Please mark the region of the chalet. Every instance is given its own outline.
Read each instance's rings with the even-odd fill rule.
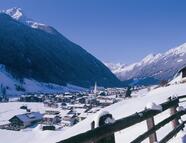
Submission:
[[[43,122],[47,124],[48,125],[50,125],[57,124],[61,122],[61,117],[59,115],[55,115],[54,113],[54,115],[50,114],[45,114],[43,117]]]
[[[90,94],[89,94],[88,98],[86,100],[86,104],[89,104],[97,106],[99,103],[94,95]]]
[[[90,115],[93,113],[89,113],[87,112],[85,113],[86,112],[82,113],[78,116],[78,120],[79,122],[85,119]]]
[[[68,104],[68,107],[71,108],[71,107],[75,109],[79,108],[84,109],[86,108],[86,105],[84,104]]]
[[[99,96],[98,99],[97,99],[101,106],[106,107],[104,106],[108,106],[115,103],[116,101],[116,99],[115,98],[111,98],[106,96]]]
[[[186,77],[186,66],[184,67],[183,68],[179,70],[177,74],[181,74],[181,77],[184,78]]]
[[[30,113],[23,114],[17,115],[16,115],[10,119],[9,118],[9,122],[12,124],[10,125],[21,128],[25,128],[34,124],[42,120],[43,119],[43,115],[41,113],[37,112],[32,112]]]
[[[80,114],[85,112],[87,109],[80,108],[76,108],[78,109],[75,109],[76,113],[76,115],[80,115]]]
[[[88,110],[87,113],[95,113],[101,110],[102,107],[100,106],[96,106],[98,107],[94,107]]]
[[[172,81],[168,82],[171,84],[183,83],[186,82],[186,66],[185,66],[179,70],[175,75]]]
[[[81,97],[77,99],[78,102],[82,104],[85,104],[86,102],[86,98],[85,97]]]
[[[52,110],[48,109],[45,111],[45,114],[43,118],[43,121],[47,123],[51,123],[54,124],[59,123],[61,119],[60,115],[60,111],[57,109],[50,109]]]
[[[69,115],[65,115],[62,119],[64,119],[60,122],[66,126],[73,126],[76,122],[76,115],[74,114],[67,114]]]
[[[64,97],[62,100],[62,102],[69,103],[71,102],[71,97]]]
[[[45,107],[58,108],[58,104],[54,102],[50,101],[44,101],[43,103]]]
[[[65,102],[62,102],[61,104],[61,108],[64,109],[66,109],[67,105]]]

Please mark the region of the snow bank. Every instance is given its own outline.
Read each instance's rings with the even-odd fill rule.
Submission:
[[[157,103],[151,102],[146,105],[146,109],[148,109],[155,110],[162,111],[162,106],[160,105],[155,104]]]
[[[99,122],[101,117],[107,115],[111,114],[107,111],[99,111],[96,115],[95,119],[93,120],[95,123],[95,128],[98,127],[99,127]],[[107,118],[105,122],[106,124],[111,123],[115,122],[114,121],[113,117],[111,120],[111,118]]]

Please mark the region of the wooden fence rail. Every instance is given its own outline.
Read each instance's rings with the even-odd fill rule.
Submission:
[[[184,110],[182,111],[180,111],[173,115],[165,119],[153,127],[149,130],[144,133],[136,138],[136,139],[131,142],[132,143],[138,143],[149,137],[149,136],[162,127],[176,118],[180,117],[185,114],[186,114],[186,111]]]
[[[186,96],[184,97],[175,98],[171,99],[170,97],[170,100],[161,104],[162,110],[158,110],[146,109],[141,112],[136,113],[127,117],[117,120],[113,123],[110,123],[94,129],[88,131],[74,136],[70,138],[57,142],[58,143],[95,143],[104,138],[114,134],[116,132],[127,128],[141,122],[153,117],[158,114],[170,108],[176,108],[179,102],[179,99],[185,98]],[[142,135],[135,139],[132,143],[137,143],[143,140],[148,137],[157,130],[169,122],[173,120],[177,120],[184,114],[186,114],[185,111],[179,111],[181,112],[177,112],[150,129]],[[168,139],[172,134],[172,133],[167,137],[168,138],[163,140],[163,141]],[[172,132],[174,133],[179,129],[183,126],[181,126],[175,131]]]
[[[185,121],[179,125],[174,129],[166,136],[157,143],[166,143],[173,137],[181,130],[185,127],[185,123],[186,123]]]

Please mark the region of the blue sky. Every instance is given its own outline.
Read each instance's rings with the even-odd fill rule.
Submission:
[[[0,5],[0,9],[5,9],[13,7],[20,7],[25,12],[27,16],[36,20],[37,21],[51,25],[72,41],[80,45],[99,59],[103,61],[110,62],[132,63],[138,61],[148,54],[153,53],[163,52],[180,44],[186,42],[186,1],[182,0],[1,0]]]

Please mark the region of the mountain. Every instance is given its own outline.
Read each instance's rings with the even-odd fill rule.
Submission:
[[[117,75],[118,78],[124,81],[127,80],[136,80],[147,79],[150,81],[149,82],[153,80],[149,80],[150,78],[157,82],[159,80],[168,80],[172,78],[173,78],[174,74],[182,67],[186,65],[186,43],[183,44],[175,48],[171,49],[164,53],[154,54],[150,54],[143,59],[139,62],[129,65],[123,64],[125,65],[119,64],[120,65],[116,64],[105,63],[112,71],[113,73]]]
[[[50,26],[43,24],[38,23],[26,17],[19,8],[15,8],[4,11],[1,11],[0,16],[0,64],[5,66],[6,71],[10,73],[14,78],[18,79],[22,79],[26,78],[35,80],[39,82],[52,83],[62,85],[71,84],[80,86],[85,87],[93,86],[96,80],[99,86],[117,86],[122,85],[120,81],[105,65],[93,56],[78,45],[72,42],[66,38],[56,30]]]
[[[42,30],[51,34],[57,34],[57,35],[59,34],[60,36],[60,33],[52,27],[48,25],[34,21],[33,19],[27,17],[24,13],[21,8],[13,7],[15,8],[13,8],[6,10],[2,10],[1,13],[4,13],[10,16],[14,19],[24,24],[29,26],[29,27]]]

